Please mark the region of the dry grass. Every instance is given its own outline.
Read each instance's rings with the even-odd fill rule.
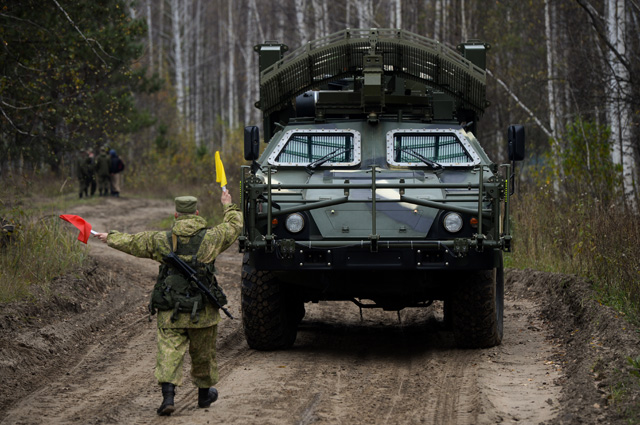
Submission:
[[[16,229],[0,250],[0,303],[24,298],[30,296],[30,286],[34,284],[45,286],[54,278],[80,267],[89,254],[86,246],[76,240],[78,232],[70,232],[56,214],[33,209],[24,209],[19,206],[10,210],[0,210],[3,218],[10,221],[16,225]]]
[[[575,190],[563,196],[555,195],[549,184],[521,190],[514,207],[514,251],[509,260],[510,265],[519,268],[528,268],[580,275],[591,280],[602,302],[625,314],[633,323],[640,323],[640,221],[638,215],[619,203],[603,201],[592,193]]]

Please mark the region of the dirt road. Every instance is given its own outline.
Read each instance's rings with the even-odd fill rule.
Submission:
[[[0,406],[0,420],[6,424],[92,424],[115,423],[139,424],[158,423],[185,424],[445,424],[544,423],[558,416],[563,371],[557,362],[563,348],[551,342],[551,330],[541,318],[540,309],[517,282],[509,281],[506,290],[504,343],[499,347],[482,350],[462,350],[454,348],[452,335],[443,328],[441,309],[407,309],[397,313],[360,309],[349,303],[324,303],[309,305],[294,347],[288,351],[260,352],[249,349],[243,336],[239,310],[241,257],[235,246],[219,257],[216,263],[235,320],[222,319],[218,342],[220,377],[220,399],[208,409],[196,408],[197,389],[189,381],[186,368],[184,385],[177,390],[176,411],[169,419],[154,414],[162,398],[153,376],[155,357],[155,325],[145,312],[148,294],[157,273],[157,263],[124,255],[91,238],[90,253],[97,260],[94,270],[84,273],[88,280],[96,279],[100,295],[74,313],[52,315],[46,324],[18,327],[5,317],[0,329],[5,329],[0,370],[10,390],[2,395],[6,402]],[[85,217],[98,231],[113,229],[136,233],[172,213],[172,203],[158,200],[110,198],[68,211]],[[46,354],[22,366],[30,353],[42,351]]]

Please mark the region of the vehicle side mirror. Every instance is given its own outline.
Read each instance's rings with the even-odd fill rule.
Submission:
[[[508,152],[509,160],[514,161],[520,161],[524,159],[525,155],[525,130],[523,125],[510,125],[508,128]]]
[[[259,128],[255,126],[246,126],[244,130],[244,159],[250,161],[255,160],[259,158]]]

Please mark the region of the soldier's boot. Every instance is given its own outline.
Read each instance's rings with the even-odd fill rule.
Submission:
[[[213,387],[209,388],[199,388],[198,397],[198,408],[206,408],[210,406],[214,402],[218,399],[218,391]]]
[[[161,416],[168,416],[175,411],[174,403],[175,389],[175,385],[170,383],[161,383],[162,389],[163,401],[161,405],[157,410],[157,414]]]

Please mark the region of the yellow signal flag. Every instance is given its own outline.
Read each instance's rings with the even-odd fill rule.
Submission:
[[[215,160],[216,178],[216,182],[220,183],[221,186],[223,191],[226,191],[227,180],[226,177],[223,164],[221,160],[219,151],[215,151]]]

